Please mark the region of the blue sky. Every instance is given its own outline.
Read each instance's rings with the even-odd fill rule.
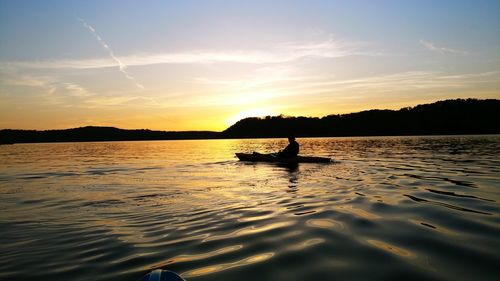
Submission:
[[[169,130],[206,129],[221,130],[240,118],[252,115],[280,114],[314,116],[376,108],[396,108],[450,98],[500,98],[500,1],[127,1],[16,1],[2,0],[0,4],[0,128],[48,129],[92,125],[106,125],[127,128],[147,128]]]

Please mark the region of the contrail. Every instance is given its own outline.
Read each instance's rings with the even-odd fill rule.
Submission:
[[[84,19],[78,18],[78,19],[83,25],[86,28],[92,33],[104,49],[106,49],[111,57],[118,65],[120,72],[122,72],[126,78],[134,82],[138,88],[144,89],[144,86],[140,83],[126,71],[127,66],[121,61],[116,57],[113,51],[109,46],[100,36],[92,26],[88,24]]]

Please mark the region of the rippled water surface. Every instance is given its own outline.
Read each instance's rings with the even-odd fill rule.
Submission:
[[[296,167],[238,162],[234,152],[275,151],[285,146],[286,141],[277,139],[33,144],[0,145],[0,280],[135,280],[152,269],[159,268],[176,271],[189,281],[208,280],[498,280],[500,259],[500,136],[456,136],[452,137],[398,137],[299,139],[301,154],[333,157],[333,164],[300,164]]]

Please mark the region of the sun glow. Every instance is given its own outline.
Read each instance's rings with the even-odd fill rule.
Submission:
[[[268,108],[252,108],[240,112],[237,114],[226,120],[226,124],[230,126],[242,119],[250,117],[262,117],[276,115],[276,114],[272,109]]]

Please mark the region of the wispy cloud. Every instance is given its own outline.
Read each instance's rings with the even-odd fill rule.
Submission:
[[[194,79],[196,83],[219,87],[223,87],[228,89],[241,90],[254,88],[269,85],[275,85],[281,83],[293,81],[304,81],[310,78],[301,75],[297,75],[297,69],[288,65],[272,65],[255,69],[250,75],[243,76],[236,79],[222,79],[206,77],[198,77]]]
[[[49,104],[67,107],[84,104],[82,103],[98,95],[90,91],[81,85],[73,82],[62,81],[56,77],[48,75],[37,75],[25,73],[21,73],[14,70],[8,70],[0,69],[0,82],[1,88],[7,89],[11,97],[19,100],[19,94],[30,99],[30,102],[35,102],[35,100],[43,104]]]
[[[304,77],[299,77],[289,73],[288,78],[255,80],[250,77],[246,83],[244,79],[226,80],[213,80],[203,79],[198,82],[212,85],[221,91],[229,93],[213,97],[213,104],[243,104],[274,100],[273,104],[291,103],[295,105],[304,103],[317,102],[326,104],[339,99],[360,99],[367,97],[412,96],[421,96],[454,92],[465,92],[469,93],[473,90],[475,95],[480,95],[479,86],[490,85],[496,83],[500,80],[500,71],[494,71],[475,73],[448,74],[435,71],[410,71],[406,72],[369,76],[352,79],[336,79],[330,76]],[[286,83],[281,83],[286,80]]]
[[[376,94],[384,93],[395,94],[400,94],[404,92],[424,89],[429,90],[446,89],[444,90],[457,89],[463,89],[469,87],[473,87],[483,83],[495,83],[499,81],[499,71],[494,71],[478,73],[470,73],[450,75],[435,71],[411,71],[405,72],[372,76],[355,79],[340,80],[334,81],[317,81],[302,83],[289,89],[305,94],[310,93],[341,92],[370,92]]]
[[[424,46],[428,50],[442,54],[448,53],[453,54],[467,54],[467,52],[466,51],[449,48],[447,47],[437,46],[433,43],[423,40],[419,40],[420,44]]]
[[[78,20],[82,23],[85,28],[86,28],[92,33],[103,48],[106,49],[113,61],[117,63],[120,71],[123,73],[126,78],[134,82],[137,87],[143,89],[144,89],[144,86],[140,83],[126,71],[127,65],[123,63],[120,59],[116,57],[113,51],[109,46],[101,37],[92,26],[88,24],[85,20],[84,20],[80,18]]]
[[[4,97],[8,97],[12,100],[24,102],[21,95],[25,98],[29,97],[30,102],[37,103],[41,105],[49,105],[68,108],[70,107],[83,108],[116,108],[116,106],[125,106],[129,107],[140,106],[146,106],[149,108],[162,106],[154,99],[147,96],[139,96],[135,94],[131,95],[120,91],[116,93],[99,94],[89,89],[78,83],[71,81],[64,81],[59,77],[48,75],[37,75],[28,73],[24,73],[13,70],[0,69],[0,92]]]
[[[379,56],[380,54],[360,50],[360,44],[350,43],[339,40],[335,40],[331,38],[321,41],[286,43],[275,45],[265,49],[243,50],[206,50],[149,54],[139,54],[117,57],[109,47],[95,31],[93,27],[87,24],[82,20],[83,25],[94,34],[99,42],[110,53],[110,58],[76,59],[62,59],[56,60],[34,61],[3,62],[2,64],[11,66],[28,68],[67,69],[85,69],[115,67],[117,63],[120,70],[130,79],[136,81],[126,71],[127,66],[142,66],[164,64],[196,64],[219,63],[264,64],[268,64],[285,63],[307,58],[314,59],[323,59],[343,57],[355,55],[372,56]]]

